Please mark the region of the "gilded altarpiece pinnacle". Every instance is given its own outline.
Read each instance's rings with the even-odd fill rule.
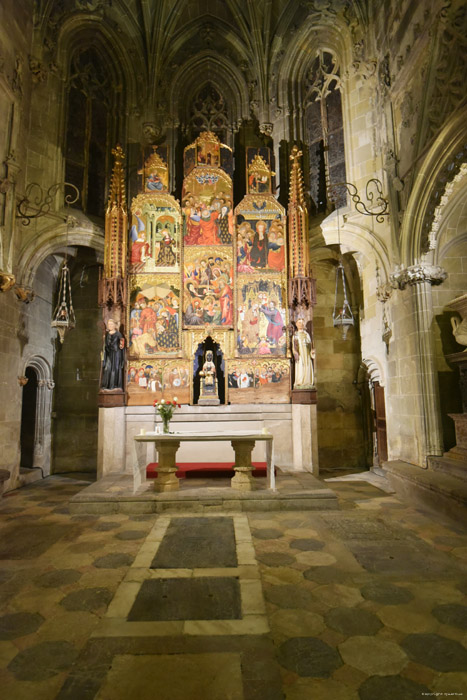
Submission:
[[[291,345],[294,358],[294,375],[292,395],[292,403],[316,403],[314,362],[315,358],[313,335],[313,307],[316,302],[316,290],[315,281],[311,276],[309,256],[308,223],[308,214],[304,196],[303,177],[300,162],[303,153],[294,145],[290,156],[291,164],[288,216],[289,240],[289,296]]]
[[[126,401],[125,384],[125,339],[124,334],[126,303],[126,272],[128,223],[123,162],[125,157],[121,146],[117,145],[112,151],[114,163],[105,220],[104,270],[98,286],[99,304],[103,309],[103,318],[105,329],[103,344],[100,380],[99,405],[103,407],[115,407],[125,405]]]

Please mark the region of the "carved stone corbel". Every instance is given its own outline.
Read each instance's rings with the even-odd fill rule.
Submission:
[[[34,300],[35,296],[35,291],[31,287],[25,286],[16,285],[14,288],[14,292],[18,300],[23,303],[28,304]]]
[[[16,281],[15,276],[11,273],[0,271],[0,292],[7,292],[14,286]]]

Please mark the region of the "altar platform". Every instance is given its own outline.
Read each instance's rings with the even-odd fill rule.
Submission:
[[[233,489],[229,478],[201,478],[179,479],[179,490],[172,492],[155,492],[153,480],[148,480],[133,494],[133,476],[129,474],[115,474],[105,476],[81,491],[70,500],[70,511],[75,514],[103,514],[120,513],[135,514],[187,512],[194,513],[224,512],[310,511],[339,509],[336,493],[308,472],[283,472],[276,466],[276,490],[267,489],[267,478],[258,478],[254,480],[254,489],[250,491],[241,491]]]

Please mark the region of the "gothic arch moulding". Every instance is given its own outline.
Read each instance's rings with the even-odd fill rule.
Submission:
[[[196,56],[181,67],[174,76],[169,97],[171,114],[178,115],[178,121],[184,125],[188,125],[191,117],[190,110],[194,98],[204,86],[212,84],[224,99],[227,106],[230,125],[232,130],[237,128],[243,119],[247,119],[249,115],[248,89],[243,74],[233,64],[222,57],[208,52]]]
[[[89,223],[89,226],[79,225],[68,231],[65,223],[57,227],[47,229],[34,239],[31,245],[24,250],[18,262],[17,273],[17,278],[23,285],[32,286],[39,266],[48,256],[58,251],[62,251],[69,246],[80,246],[92,248],[96,251],[99,260],[103,262],[104,252],[104,240],[103,233],[94,230],[93,225]]]
[[[33,459],[33,467],[38,467],[42,468],[44,473],[50,473],[51,423],[51,417],[52,395],[54,384],[52,376],[52,369],[48,361],[43,357],[39,355],[32,355],[25,358],[23,362],[22,376],[25,376],[27,368],[31,368],[36,372],[37,378],[37,393],[35,423]]]
[[[362,374],[366,375],[366,376],[371,383],[377,382],[384,387],[386,383],[383,369],[381,365],[377,359],[371,356],[362,358],[359,370],[359,382],[361,379],[360,375]]]
[[[428,253],[436,248],[436,237],[433,225],[436,221],[436,211],[442,204],[442,199],[446,192],[447,186],[456,178],[462,167],[467,161],[467,127],[464,114],[461,109],[456,117],[450,120],[437,137],[427,154],[417,174],[401,227],[401,251],[402,263],[408,266],[416,264]]]

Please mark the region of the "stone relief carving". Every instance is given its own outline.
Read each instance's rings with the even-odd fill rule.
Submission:
[[[467,298],[467,294],[457,297],[449,302],[448,306],[458,312],[461,316],[461,320],[454,317],[451,320],[453,334],[457,343],[467,346]],[[464,351],[467,355],[467,347],[466,347]]]
[[[445,5],[442,12],[438,40],[438,54],[436,58],[436,68],[430,96],[427,102],[427,127],[424,144],[435,135],[446,120],[447,116],[452,113],[465,96],[465,85],[467,81],[467,14],[464,7],[459,7],[451,11],[450,3]]]
[[[354,43],[353,50],[354,58],[352,64],[352,68],[354,73],[362,78],[362,79],[367,80],[376,74],[377,62],[374,58],[370,59],[365,56],[365,45],[363,39]]]
[[[13,92],[17,93],[22,97],[23,91],[23,59],[19,56],[16,57],[14,70],[9,82]]]

